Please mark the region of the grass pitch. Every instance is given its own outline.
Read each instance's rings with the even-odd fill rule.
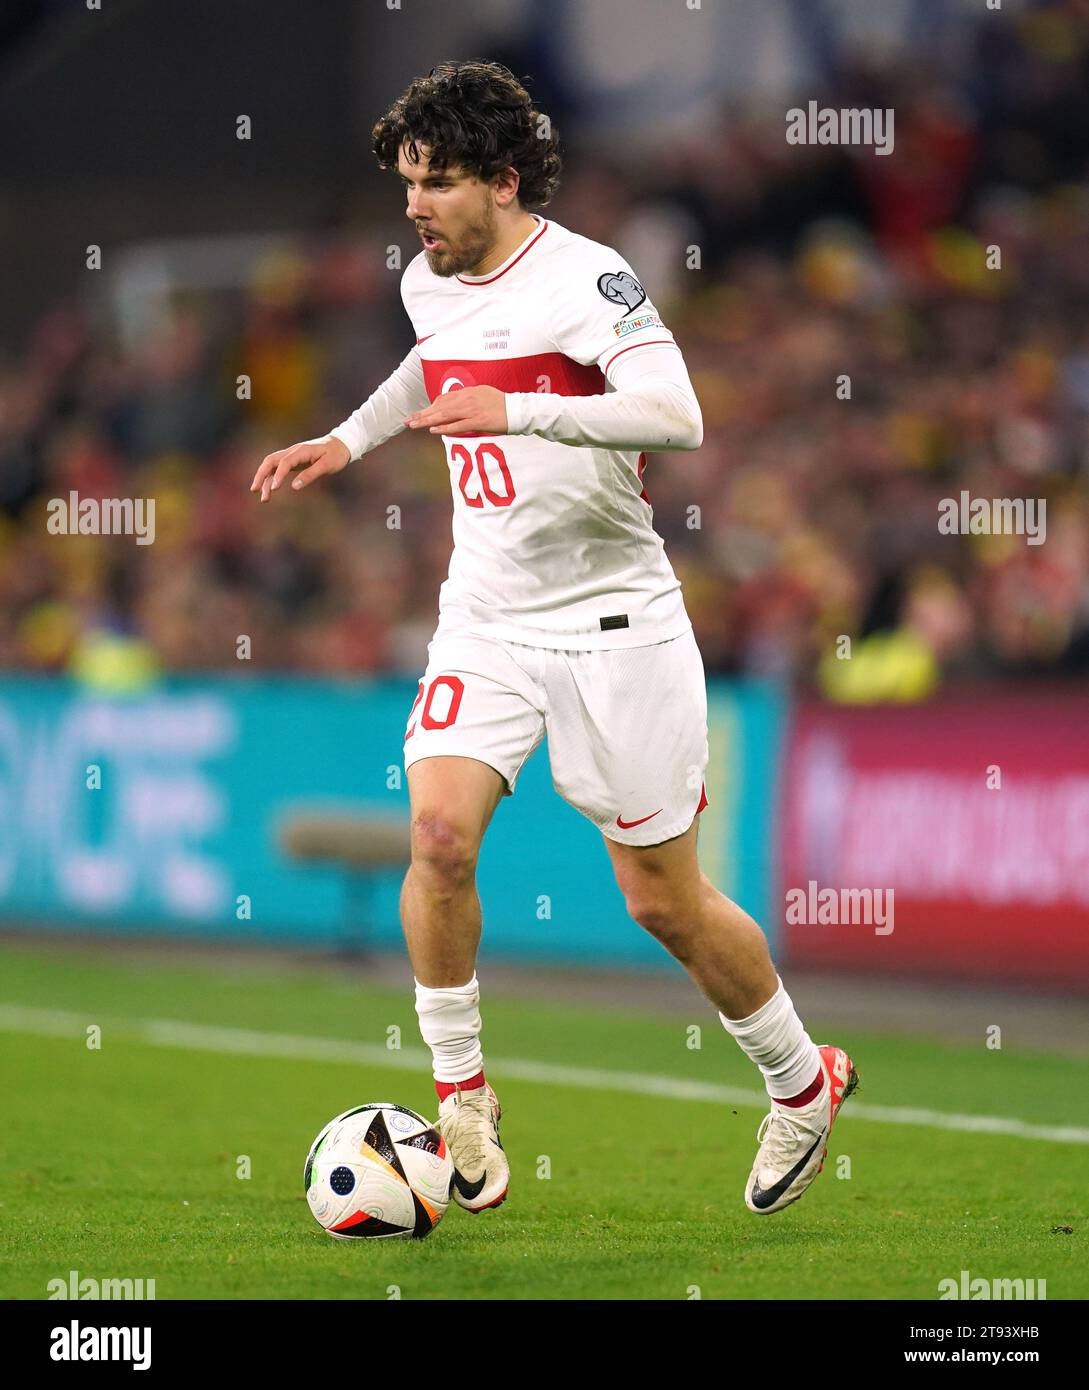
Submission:
[[[489,998],[486,963],[482,967],[485,1064],[504,1107],[502,1136],[513,1170],[506,1205],[476,1217],[454,1206],[425,1241],[332,1241],[313,1222],[303,1196],[302,1165],[311,1139],[332,1115],[370,1100],[395,1100],[433,1117],[437,1106],[409,992],[390,992],[321,972],[233,971],[136,964],[20,946],[0,949],[0,1042],[5,1120],[0,1137],[0,1298],[43,1299],[53,1278],[154,1278],[157,1298],[656,1299],[937,1298],[939,1279],[961,1277],[1046,1279],[1048,1300],[1089,1296],[1089,1145],[863,1118],[866,1105],[1012,1118],[1039,1126],[1089,1127],[1089,1094],[1082,1062],[1013,1048],[953,1047],[916,1039],[846,1033],[827,1018],[809,1021],[815,1037],[850,1049],[862,1083],[836,1124],[824,1171],[802,1201],[767,1219],[747,1212],[742,1197],[762,1110],[760,1080],[694,989],[690,1020]],[[753,1098],[709,1101],[672,1093],[672,1084],[731,1087]],[[87,1047],[87,1028],[101,1028],[101,1047]]]

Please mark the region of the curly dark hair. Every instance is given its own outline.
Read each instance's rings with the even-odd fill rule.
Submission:
[[[513,165],[520,177],[518,198],[523,209],[544,206],[552,199],[559,185],[562,161],[558,151],[558,136],[547,117],[535,109],[526,88],[505,66],[492,62],[474,60],[439,64],[425,77],[417,78],[372,127],[373,150],[383,170],[396,169],[399,152],[407,140],[409,157],[415,162],[420,159],[419,143],[428,146],[432,170],[459,167],[486,182],[504,169]]]

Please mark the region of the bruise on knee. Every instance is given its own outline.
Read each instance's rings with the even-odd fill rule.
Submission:
[[[440,813],[425,810],[418,813],[412,821],[411,834],[413,864],[452,882],[460,883],[472,877],[475,869],[477,853],[471,837]]]

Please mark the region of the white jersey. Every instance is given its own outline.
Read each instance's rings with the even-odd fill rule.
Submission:
[[[647,455],[638,448],[577,447],[533,434],[443,436],[451,476],[454,544],[449,576],[440,588],[438,636],[456,633],[492,636],[533,646],[577,650],[642,646],[670,640],[691,629],[680,586],[652,523],[652,509],[642,481]],[[414,328],[428,400],[454,389],[489,384],[505,393],[546,392],[561,396],[598,396],[616,390],[609,375],[619,360],[647,347],[658,353],[680,350],[627,263],[612,249],[538,216],[539,226],[500,267],[483,276],[433,274],[422,251],[404,270],[402,300]],[[508,406],[525,414],[515,397]]]

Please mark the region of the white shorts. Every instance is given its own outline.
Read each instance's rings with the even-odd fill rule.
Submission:
[[[631,845],[654,845],[682,834],[707,803],[704,780],[708,759],[707,703],[704,665],[692,630],[679,637],[650,646],[590,651],[557,650],[473,635],[435,637],[430,644],[427,666],[407,723],[404,750],[405,768],[426,757],[449,755],[471,757],[492,766],[506,781],[505,794],[513,794],[519,771],[547,733],[554,789],[612,840]]]

